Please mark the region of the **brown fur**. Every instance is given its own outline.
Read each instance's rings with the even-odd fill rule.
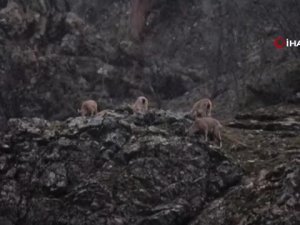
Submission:
[[[192,110],[191,115],[193,118],[202,117],[210,117],[211,115],[212,106],[212,102],[207,98],[203,98],[205,99],[201,99],[194,104]]]
[[[96,115],[98,110],[97,107],[97,103],[93,100],[87,100],[83,102],[82,101],[81,109],[79,111],[81,114],[81,116],[92,116]]]
[[[135,114],[136,113],[146,113],[148,110],[148,99],[146,97],[142,96],[140,96],[140,98],[139,96],[133,105],[132,108]]]
[[[188,135],[191,135],[197,132],[201,133],[205,137],[205,141],[209,140],[208,139],[208,135],[212,135],[214,140],[216,139],[219,143],[219,146],[221,149],[222,145],[221,134],[220,130],[222,127],[221,123],[217,120],[211,117],[204,117],[200,118],[197,118],[189,129],[188,131]]]

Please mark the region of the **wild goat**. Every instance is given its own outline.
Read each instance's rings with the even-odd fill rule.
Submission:
[[[146,97],[142,96],[140,96],[140,98],[139,96],[133,105],[132,108],[135,114],[136,113],[146,113],[148,110],[148,99]]]
[[[207,98],[203,98],[205,99],[201,99],[194,104],[191,112],[191,116],[194,118],[201,117],[207,117],[211,116],[212,104],[212,102]]]
[[[213,140],[215,140],[216,138],[219,143],[219,148],[223,147],[222,146],[221,136],[221,132],[220,131],[222,127],[221,123],[217,120],[211,117],[204,117],[200,118],[197,118],[189,129],[188,131],[188,135],[193,135],[193,134],[198,132],[205,136],[205,142],[209,141],[208,140],[208,135],[213,137]]]
[[[81,109],[77,111],[82,114],[80,115],[83,116],[93,116],[97,114],[98,108],[97,110],[97,105],[96,101],[92,100],[87,100],[83,102],[82,101]]]

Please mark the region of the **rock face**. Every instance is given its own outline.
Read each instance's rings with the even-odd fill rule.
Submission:
[[[300,2],[295,0],[284,1],[264,0],[215,1],[151,0],[151,5],[142,34],[143,38],[138,42],[133,41],[129,34],[129,18],[131,7],[129,1],[117,0],[20,0],[8,1],[2,0],[0,7],[0,130],[8,129],[0,134],[0,225],[57,224],[78,224],[194,225],[198,224],[241,225],[259,224],[276,225],[300,225],[299,204],[300,118],[299,105],[289,106],[285,105],[250,112],[248,108],[288,101],[298,104],[300,100],[299,52],[294,48],[276,49],[273,45],[273,39],[282,34],[291,39],[299,38]],[[224,125],[224,149],[220,151],[212,150],[195,137],[185,137],[185,131],[191,122],[180,114],[163,111],[154,111],[143,115],[131,115],[130,110],[116,107],[121,103],[131,101],[142,94],[150,99],[151,106],[166,108],[176,111],[188,111],[196,100],[202,97],[214,98],[214,115],[226,117],[239,108],[249,112],[237,115],[236,119]],[[101,108],[117,108],[93,119],[74,118],[82,100],[95,99]]]
[[[298,105],[279,105],[239,114],[235,120],[224,124],[223,136],[224,148],[220,150],[210,148],[196,136],[186,136],[186,130],[192,123],[182,114],[162,110],[149,112],[144,115],[133,115],[131,110],[126,107],[104,113],[99,116],[91,118],[70,118],[62,122],[55,121],[51,122],[37,118],[10,119],[8,123],[9,130],[0,136],[0,224],[16,225],[21,224],[116,224],[201,225],[236,225],[263,224],[277,225],[281,224],[295,225],[300,223],[299,203],[300,189],[300,148],[299,131],[300,112]]]
[[[0,148],[0,218],[1,224],[79,224],[137,224],[142,225],[149,224],[166,225],[187,224],[209,202],[220,196],[231,187],[239,183],[243,171],[220,151],[210,149],[196,137],[185,137],[185,131],[190,122],[180,115],[164,111],[155,111],[142,115],[132,115],[127,111],[123,109],[115,112],[111,111],[102,116],[90,118],[71,118],[63,122],[49,122],[43,119],[34,118],[12,119],[8,122],[9,131],[1,137]]]
[[[74,116],[82,100],[93,98],[103,107],[113,107],[120,102],[131,101],[140,95],[146,95],[155,105],[175,110],[189,110],[194,102],[203,96],[215,98],[217,112],[221,115],[226,115],[241,106],[253,106],[270,104],[288,100],[297,101],[299,92],[299,53],[295,49],[289,48],[277,50],[273,45],[274,38],[284,34],[290,39],[299,37],[299,1],[237,1],[216,1],[204,0],[200,1],[168,0],[152,1],[156,2],[147,17],[142,41],[137,43],[130,38],[129,29],[130,2],[121,0],[93,0],[89,1],[75,0],[17,0],[0,2],[0,90],[0,126],[10,117],[43,117],[50,120],[65,119],[70,116]]]
[[[224,134],[226,153],[236,160],[244,170],[245,174],[241,185],[235,187],[229,191],[223,196],[207,204],[205,208],[194,221],[189,224],[193,225],[198,225],[202,224],[209,225],[217,224],[228,225],[268,224],[273,225],[283,224],[292,225],[300,223],[300,215],[299,211],[300,197],[300,146],[299,131],[300,111],[298,105],[279,105],[266,108],[261,108],[252,112],[242,113],[238,114],[235,120],[228,123]]]
[[[285,164],[279,165],[270,171],[259,174],[261,176],[255,180],[248,182],[229,192],[225,196],[210,203],[206,209],[202,211],[199,217],[192,222],[191,225],[198,225],[202,224],[209,225],[218,224],[222,225],[247,224],[281,224],[294,225],[300,223],[300,214],[298,209],[300,200],[299,196],[300,184],[300,170],[299,163],[295,162],[289,165]]]

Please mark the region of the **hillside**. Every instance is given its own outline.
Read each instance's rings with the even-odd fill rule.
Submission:
[[[128,224],[185,225],[208,224],[231,225],[266,224],[275,225],[284,224],[291,225],[300,223],[299,205],[300,175],[299,141],[300,121],[299,108],[291,105],[289,109],[274,111],[275,107],[239,115],[237,120],[229,121],[223,132],[224,146],[221,150],[211,148],[198,136],[186,136],[185,132],[192,122],[181,114],[160,110],[152,110],[144,115],[134,115],[124,108],[109,112],[105,115],[91,118],[69,118],[68,120],[51,122],[37,118],[10,119],[8,132],[1,136],[0,151],[0,218],[1,224],[9,225],[42,224]]]
[[[0,4],[0,225],[174,225],[300,225],[300,63],[298,48],[276,49],[272,41],[279,36],[296,40],[300,38],[300,2],[295,0],[282,1],[278,0],[213,0],[130,0],[3,0]],[[187,115],[195,101],[208,96],[213,101],[212,116],[220,120],[222,125],[223,148],[217,149],[196,135],[187,137],[186,131],[193,122]],[[77,111],[82,101],[93,98],[106,113],[93,117],[80,117]],[[134,114],[129,106],[140,95],[146,96],[150,101],[149,111],[144,114]]]
[[[130,19],[131,5],[128,1],[118,0],[108,1],[54,0],[17,0],[15,1],[2,1],[0,12],[0,58],[1,62],[0,75],[0,118],[2,126],[11,117],[31,117],[36,116],[52,120],[76,116],[76,111],[82,100],[89,98],[96,99],[102,108],[116,108],[121,103],[130,102],[140,95],[147,95],[155,107],[180,111],[189,110],[193,103],[201,97],[209,97],[213,98],[218,116],[229,117],[239,109],[252,108],[288,101],[299,101],[299,54],[297,49],[276,49],[273,45],[273,40],[280,35],[292,39],[300,36],[298,25],[300,21],[298,1],[245,0],[239,1],[201,1],[165,0],[157,1],[149,11],[143,32],[143,41],[133,41],[130,34],[131,26]]]

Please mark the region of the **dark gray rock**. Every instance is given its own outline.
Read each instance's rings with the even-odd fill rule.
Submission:
[[[153,111],[144,115],[132,115],[116,113],[107,114],[103,117],[78,118],[71,118],[63,122],[49,122],[45,120],[36,118],[10,119],[9,124],[9,129],[5,136],[1,138],[3,144],[10,145],[9,154],[5,151],[0,151],[0,214],[11,220],[12,224],[100,224],[153,224],[170,225],[181,224],[191,218],[210,201],[221,195],[234,185],[239,183],[242,175],[241,169],[231,161],[220,151],[212,150],[195,138],[178,135],[172,126],[184,128],[191,122],[178,114],[161,111]]]
[[[300,182],[299,175],[299,165],[296,163],[292,163],[291,165],[283,164],[272,170],[267,172],[264,178],[258,179],[251,184],[247,184],[235,188],[220,199],[215,200],[206,207],[197,218],[190,225],[206,224],[208,225],[219,224],[225,225],[240,224],[268,224],[273,225],[281,224],[294,225],[300,223],[300,215],[296,208],[299,203],[299,186]]]
[[[296,25],[299,21],[299,2],[291,0],[287,2],[267,0],[260,3],[256,1],[233,1],[212,2],[208,0],[186,2],[182,0],[171,1],[167,0],[156,1],[149,13],[143,34],[144,38],[142,42],[133,42],[129,34],[130,27],[130,2],[121,0],[107,1],[55,0],[19,0],[0,3],[0,28],[0,86],[1,90],[0,101],[0,124],[3,129],[7,120],[12,117],[42,117],[52,120],[61,120],[75,115],[81,101],[90,98],[95,99],[102,108],[109,107],[113,108],[121,102],[131,102],[139,95],[146,95],[151,99],[152,105],[177,111],[189,111],[193,103],[201,97],[212,97],[216,103],[215,113],[224,117],[240,108],[267,105],[288,100],[297,103],[299,88],[299,67],[298,52],[293,48],[277,50],[273,45],[274,38],[284,34],[290,38],[297,38],[299,31]]]

